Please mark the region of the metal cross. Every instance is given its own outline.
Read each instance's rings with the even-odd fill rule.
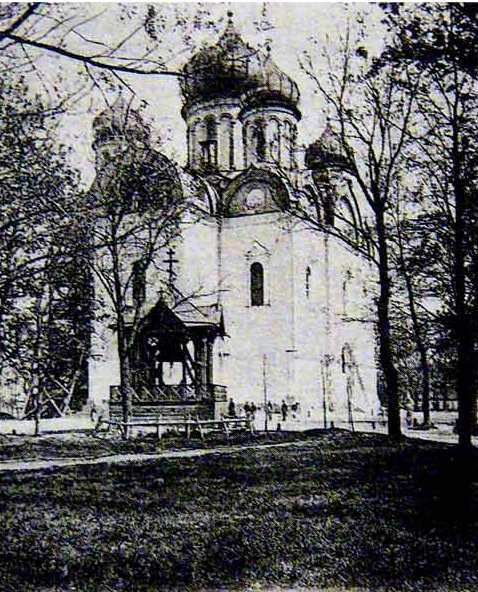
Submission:
[[[178,260],[173,258],[175,253],[174,249],[170,248],[167,250],[168,258],[162,262],[168,265],[169,284],[172,286],[173,285],[176,278],[176,274],[174,270],[174,264],[179,262]]]

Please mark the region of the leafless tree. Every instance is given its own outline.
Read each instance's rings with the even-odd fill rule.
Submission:
[[[380,364],[384,375],[388,405],[389,435],[396,438],[401,434],[397,371],[394,361],[390,317],[391,288],[390,233],[389,215],[394,203],[394,185],[403,171],[403,155],[413,117],[414,92],[417,82],[417,74],[411,69],[396,76],[392,68],[384,69],[377,75],[371,75],[367,52],[348,30],[335,59],[325,53],[329,71],[324,81],[311,53],[306,53],[302,65],[305,71],[313,80],[329,114],[329,121],[321,142],[309,149],[307,165],[314,170],[314,183],[296,210],[295,214],[316,228],[333,236],[373,263],[377,272],[378,291],[377,306],[377,322]]]
[[[138,128],[139,122],[137,112],[129,111],[125,115],[121,138],[111,138],[102,146],[97,146],[97,176],[80,213],[89,232],[90,240],[84,253],[85,261],[91,268],[97,286],[95,298],[98,316],[101,304],[105,305],[116,333],[120,373],[120,386],[123,410],[123,419],[126,425],[130,417],[133,393],[132,358],[138,335],[144,320],[147,284],[168,287],[162,263],[166,247],[180,240],[180,225],[190,208],[191,201],[194,197],[194,186],[185,187],[178,168],[173,162],[150,147],[146,130]],[[135,120],[131,129],[132,122],[129,116]]]

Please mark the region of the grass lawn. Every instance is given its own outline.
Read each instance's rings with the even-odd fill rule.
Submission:
[[[279,432],[260,433],[253,435],[243,432],[232,433],[228,440],[221,434],[214,435],[210,434],[206,435],[205,440],[201,441],[198,435],[189,440],[182,436],[172,436],[166,437],[159,441],[153,434],[135,437],[125,441],[118,435],[109,435],[98,437],[92,435],[76,434],[69,434],[62,437],[58,435],[26,436],[3,436],[0,440],[0,461],[19,460],[31,460],[69,458],[89,458],[120,454],[153,454],[165,450],[204,449],[231,444],[242,444],[273,443],[303,440],[316,437],[314,433],[290,432],[283,431]]]
[[[49,591],[232,590],[244,590],[250,585],[271,586],[379,590],[478,591],[478,499],[474,481],[478,479],[478,460],[474,460],[462,471],[454,447],[415,441],[392,447],[384,436],[336,432],[323,433],[286,448],[266,448],[187,459],[162,459],[140,464],[87,466],[30,474],[0,474],[0,591]]]

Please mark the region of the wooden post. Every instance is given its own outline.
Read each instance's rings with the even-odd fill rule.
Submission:
[[[251,434],[254,434],[254,426],[252,421],[250,418],[246,420],[248,428]]]
[[[213,384],[214,380],[213,379],[213,347],[214,339],[211,335],[207,337],[206,346],[206,383],[208,386]]]
[[[206,387],[208,379],[208,340],[206,336],[201,339],[201,359],[200,376],[201,376],[200,383],[203,390]]]
[[[198,384],[201,391],[204,386],[206,381],[205,353],[205,346],[204,339],[198,336],[194,341],[194,351],[195,371],[195,375],[196,383]]]
[[[204,436],[203,429],[201,423],[199,419],[199,417],[197,417],[196,420],[196,422],[200,436],[201,440],[204,440]]]
[[[222,423],[223,429],[226,435],[227,440],[229,440],[229,430],[227,422],[223,416],[222,419]]]
[[[352,388],[351,377],[347,376],[346,388],[347,392],[347,396],[348,416],[349,424],[351,428],[352,432],[354,432],[353,410],[352,401]]]
[[[159,359],[156,363],[156,380],[158,385],[164,385],[163,372],[163,362]]]
[[[95,427],[93,431],[94,434],[98,433],[103,422],[102,415],[100,415],[97,420],[96,426]]]

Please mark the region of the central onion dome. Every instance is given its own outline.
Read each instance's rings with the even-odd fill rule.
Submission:
[[[297,109],[300,94],[296,83],[276,66],[270,56],[270,48],[264,53],[246,44],[234,27],[232,20],[232,13],[228,13],[229,18],[227,27],[215,45],[204,48],[195,54],[183,69],[184,77],[181,84],[186,109],[196,103],[219,98],[241,98],[244,108],[273,105],[277,106],[282,105],[291,109],[300,116]]]

